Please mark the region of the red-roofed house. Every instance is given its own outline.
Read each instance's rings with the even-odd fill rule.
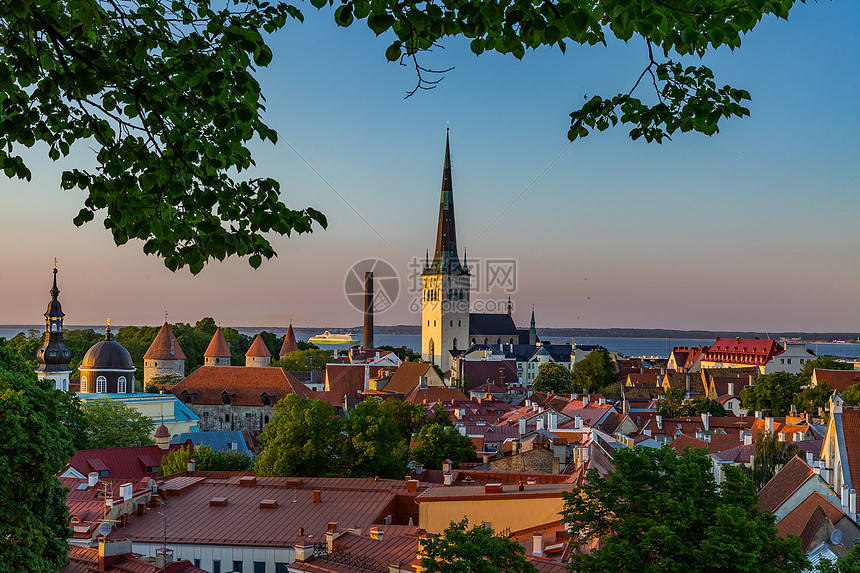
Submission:
[[[783,352],[783,348],[775,341],[771,340],[731,338],[722,338],[718,337],[713,345],[709,347],[702,359],[702,368],[717,368],[755,366],[763,373],[768,373],[775,371],[771,363],[775,357]]]
[[[810,385],[814,386],[821,382],[823,382],[830,386],[833,390],[838,390],[842,395],[851,385],[860,384],[860,371],[850,370],[841,370],[821,369],[815,368],[813,372]]]
[[[200,418],[199,426],[202,431],[219,430],[236,430],[245,431],[262,430],[270,421],[275,403],[289,394],[296,394],[301,397],[311,397],[310,391],[293,376],[280,368],[227,366],[205,366],[198,369],[171,389],[172,393],[194,411]]]
[[[832,497],[833,493],[821,476],[817,469],[810,466],[800,457],[794,456],[759,492],[759,504],[761,508],[774,514],[778,522],[796,508],[811,495],[816,492],[826,497]]]
[[[808,552],[821,542],[830,541],[832,530],[839,529],[842,533],[842,545],[846,548],[850,548],[860,540],[860,528],[839,507],[839,500],[833,495],[825,496],[815,491],[794,509],[776,523],[778,533],[781,537],[796,536],[801,539],[801,547],[804,552]]]
[[[840,498],[841,506],[852,518],[856,519],[856,491],[860,485],[860,408],[844,406],[844,401],[839,391],[835,390],[830,400],[829,411],[830,415],[821,452],[821,458],[825,466],[824,477]]]
[[[59,476],[64,478],[86,479],[91,472],[97,472],[100,479],[131,481],[136,482],[145,478],[155,478],[158,473],[162,457],[170,452],[186,446],[194,447],[190,441],[183,444],[167,444],[166,448],[154,445],[84,450],[78,450],[72,458],[66,463],[66,468]]]
[[[207,573],[195,566],[189,560],[168,562],[162,557],[162,561],[147,561],[132,553],[132,540],[126,538],[107,542],[103,539],[99,540],[98,548],[80,547],[72,547],[68,555],[70,563],[59,573]]]

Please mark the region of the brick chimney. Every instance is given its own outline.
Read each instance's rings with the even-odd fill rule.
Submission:
[[[364,319],[363,344],[363,348],[368,349],[373,348],[374,329],[373,304],[374,287],[373,282],[373,272],[366,272],[365,277]]]

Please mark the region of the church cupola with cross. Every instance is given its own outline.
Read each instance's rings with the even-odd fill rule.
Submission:
[[[450,350],[461,350],[468,347],[470,295],[470,275],[465,258],[461,264],[457,248],[449,136],[446,131],[446,144],[443,168],[442,185],[435,250],[432,260],[428,254],[422,274],[422,359],[434,362],[446,372],[453,365]]]
[[[71,352],[64,343],[63,336],[63,322],[64,314],[58,298],[59,292],[57,285],[57,268],[55,259],[53,273],[53,285],[50,293],[52,297],[45,312],[46,328],[44,341],[36,355],[38,366],[35,371],[40,379],[51,379],[56,389],[65,391],[69,391],[69,377],[72,371],[69,365],[71,358]]]

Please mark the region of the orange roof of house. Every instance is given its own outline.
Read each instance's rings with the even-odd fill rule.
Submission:
[[[844,407],[841,415],[842,427],[846,450],[848,457],[847,461],[849,468],[852,485],[855,489],[860,482],[860,449],[860,409],[853,407]]]
[[[204,354],[204,357],[231,357],[231,353],[228,345],[219,326],[214,334]]]
[[[244,356],[249,357],[270,357],[271,353],[262,339],[261,335],[258,334],[249,349]]]
[[[394,514],[395,520],[405,523],[411,516],[417,523],[417,510],[410,502],[411,496],[403,480],[360,478],[257,477],[252,483],[241,483],[242,475],[230,472],[205,473],[196,471],[189,476],[184,472],[166,480],[159,489],[176,494],[169,495],[170,543],[254,547],[274,547],[289,548],[301,542],[324,540],[328,522],[338,522],[341,529],[355,525],[363,530],[379,523],[387,514]],[[137,543],[156,543],[163,539],[164,519],[155,512],[147,512],[144,516],[132,515],[126,527],[114,531],[109,537],[132,537]],[[274,500],[276,507],[261,507],[261,500]],[[226,505],[210,504],[213,498],[225,498]],[[314,491],[320,491],[320,502],[314,503]]]
[[[803,539],[816,531],[826,516],[834,524],[842,518],[845,514],[842,510],[817,492],[814,492],[775,525],[781,537],[787,537],[792,534],[801,538],[804,552],[808,551],[809,539]]]
[[[432,365],[428,363],[407,362],[403,362],[396,370],[387,384],[385,385],[384,390],[388,391],[401,393],[405,395],[412,393],[416,388],[420,386],[421,377],[426,375],[428,370],[432,369]],[[459,399],[469,399],[464,396]]]
[[[183,360],[187,357],[182,350],[177,339],[168,323],[165,322],[150,346],[144,356],[144,360]]]
[[[822,369],[816,368],[814,371],[814,376],[817,382],[824,382],[829,385],[832,389],[838,390],[843,393],[851,386],[860,383],[860,371],[848,370],[840,370]]]
[[[146,561],[132,553],[122,555],[111,558],[104,569],[99,568],[99,549],[95,548],[71,546],[68,555],[70,563],[59,573],[90,573],[94,571],[106,573],[205,573],[205,571],[195,566],[189,560],[175,561],[163,568],[155,565],[155,563]]]
[[[759,506],[766,511],[774,512],[786,501],[805,483],[814,476],[814,470],[800,458],[795,456],[759,491]]]
[[[266,393],[274,403],[292,393],[305,398],[310,397],[309,390],[293,376],[280,368],[270,367],[266,368],[237,366],[202,366],[171,388],[172,393],[182,400],[184,395],[192,397],[192,403],[215,405],[223,403],[222,393],[232,396],[232,405],[262,406],[262,393]]]
[[[413,390],[410,394],[405,397],[405,401],[416,404],[446,403],[458,400],[468,400],[467,396],[457,388],[449,387],[429,386],[423,389],[419,387]]]
[[[298,347],[297,342],[293,328],[291,323],[290,324],[279,353],[278,355],[282,357],[292,352],[298,351]]]
[[[703,359],[709,361],[734,363],[739,361],[745,364],[764,365],[776,356],[785,351],[776,341],[759,339],[723,338],[717,337],[714,344],[709,347]]]

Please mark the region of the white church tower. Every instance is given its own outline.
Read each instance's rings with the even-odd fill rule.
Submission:
[[[460,263],[457,251],[449,140],[447,132],[441,196],[435,252],[432,262],[428,254],[422,276],[422,359],[434,362],[445,372],[453,366],[449,350],[467,349],[469,340],[470,276],[465,259]]]

